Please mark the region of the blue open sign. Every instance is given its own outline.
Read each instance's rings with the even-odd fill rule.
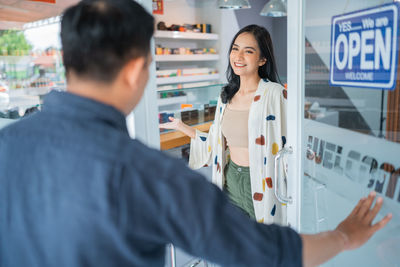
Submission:
[[[398,22],[399,4],[393,3],[373,8],[367,9],[332,17],[331,35],[330,84],[334,86],[352,86],[385,89],[390,90],[395,88],[396,75],[397,69]]]

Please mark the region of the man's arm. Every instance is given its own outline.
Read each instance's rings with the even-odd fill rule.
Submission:
[[[367,242],[374,233],[384,227],[390,220],[392,216],[391,214],[386,215],[382,220],[373,225],[372,222],[378,213],[382,206],[383,202],[382,198],[378,198],[374,207],[371,209],[372,204],[375,198],[376,193],[372,191],[367,198],[361,199],[351,213],[345,220],[341,222],[335,230],[312,235],[301,235],[303,244],[303,262],[304,266],[317,266],[332,258],[342,251],[355,249]]]

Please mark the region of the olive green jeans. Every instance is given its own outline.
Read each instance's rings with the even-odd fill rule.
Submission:
[[[251,187],[249,167],[243,167],[236,164],[232,161],[230,159],[224,170],[225,174],[225,186],[224,190],[231,201],[234,205],[238,207],[246,214],[251,218],[255,219],[254,207],[253,206]]]

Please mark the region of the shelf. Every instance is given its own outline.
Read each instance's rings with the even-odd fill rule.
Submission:
[[[190,137],[180,132],[176,131],[172,132],[162,133],[160,135],[160,146],[161,150],[166,150],[174,148],[185,145],[190,143]],[[207,122],[193,126],[193,128],[203,132],[208,132],[212,122]]]
[[[189,83],[179,84],[175,84],[163,86],[157,88],[157,92],[170,92],[182,90],[186,91],[187,90],[195,90],[219,86],[220,87],[224,86],[226,84],[222,84],[217,81],[204,81],[200,82]]]
[[[219,60],[219,55],[217,54],[199,54],[197,55],[156,55],[155,57],[155,61],[158,62],[162,62],[181,61],[215,61]]]
[[[156,83],[157,85],[170,84],[178,83],[197,82],[201,81],[218,80],[221,76],[217,73],[218,74],[200,75],[180,76],[169,77],[163,78],[156,78]]]
[[[184,96],[179,96],[157,99],[158,106],[163,106],[167,105],[178,104],[183,102],[187,102],[187,97],[186,95]]]
[[[174,31],[156,31],[154,35],[155,38],[163,38],[182,39],[187,39],[206,40],[218,40],[218,38],[219,38],[217,34],[207,33],[184,32]]]

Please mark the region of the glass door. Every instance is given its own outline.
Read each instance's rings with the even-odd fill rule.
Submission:
[[[288,70],[289,116],[288,144],[293,147],[294,153],[289,162],[288,194],[293,198],[293,203],[288,206],[288,224],[303,233],[312,233],[334,229],[340,221],[346,217],[360,198],[375,190],[384,200],[384,205],[378,217],[380,219],[389,212],[393,214],[393,218],[389,224],[360,249],[342,254],[324,265],[329,266],[400,266],[400,164],[400,92],[399,73],[392,74],[392,86],[385,84],[384,72],[399,68],[398,49],[393,50],[399,35],[389,35],[398,27],[398,8],[386,12],[392,1],[305,0],[307,1],[289,1],[288,10],[288,47],[289,55]]]

